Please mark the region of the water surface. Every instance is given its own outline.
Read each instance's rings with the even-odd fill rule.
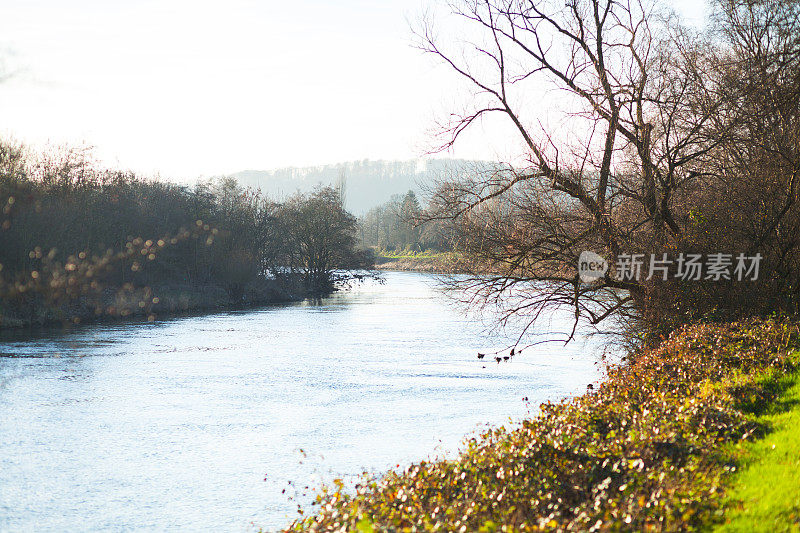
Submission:
[[[378,471],[456,449],[463,438],[484,424],[501,424],[521,418],[540,402],[584,391],[587,384],[598,379],[597,348],[586,342],[541,345],[508,363],[478,362],[475,352],[505,346],[510,340],[454,306],[436,289],[434,276],[414,273],[386,273],[386,284],[369,283],[320,301],[148,323],[89,326],[66,332],[54,331],[23,339],[5,339],[0,346],[0,531],[170,530],[189,529],[236,531],[279,527],[296,515],[292,488],[357,474],[363,470]]]

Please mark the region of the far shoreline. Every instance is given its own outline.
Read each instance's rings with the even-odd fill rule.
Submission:
[[[455,274],[464,273],[469,271],[463,260],[453,253],[437,253],[435,254],[420,254],[394,255],[378,254],[375,259],[375,268],[384,271],[419,272],[423,273],[444,274]]]
[[[299,286],[287,286],[268,280],[254,286],[244,294],[241,301],[234,301],[221,287],[210,285],[199,286],[174,284],[156,284],[125,293],[114,287],[107,288],[100,294],[93,297],[83,297],[66,305],[54,306],[32,302],[23,309],[0,309],[0,334],[34,332],[41,329],[97,324],[118,324],[161,321],[169,319],[259,308],[263,307],[300,302],[308,298],[323,297],[328,295],[306,290]],[[146,291],[150,302],[157,301],[141,307],[142,291]],[[103,312],[98,313],[97,308],[102,308]]]

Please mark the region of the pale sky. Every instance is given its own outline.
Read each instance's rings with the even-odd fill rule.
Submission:
[[[134,0],[2,0],[0,7],[0,57],[16,75],[0,84],[0,135],[33,145],[89,144],[104,164],[180,180],[255,169],[313,165],[360,159],[406,159],[420,156],[428,145],[433,116],[449,109],[461,96],[450,73],[413,47],[409,21],[418,20],[426,0],[254,1]],[[454,156],[474,158],[499,157],[499,148],[478,134],[468,138]],[[702,20],[704,0],[676,0],[672,4],[689,19]],[[500,129],[487,137],[503,137]]]

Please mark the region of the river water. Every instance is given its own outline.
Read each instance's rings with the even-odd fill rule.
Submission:
[[[476,352],[506,347],[510,338],[455,305],[437,289],[435,276],[416,273],[385,273],[385,284],[369,282],[323,300],[147,323],[88,326],[68,331],[44,331],[33,337],[0,339],[0,531],[97,531],[196,529],[222,531],[248,531],[280,527],[296,516],[296,504],[309,502],[294,489],[368,471],[377,472],[456,450],[463,438],[488,424],[504,424],[527,415],[541,403],[584,391],[587,384],[600,378],[598,347],[583,338],[569,345],[545,344],[528,350],[508,363],[478,362]],[[567,327],[556,318],[552,327]]]

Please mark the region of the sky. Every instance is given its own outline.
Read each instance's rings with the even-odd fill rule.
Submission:
[[[430,147],[433,118],[458,105],[467,95],[452,73],[412,46],[411,28],[431,2],[423,0],[297,0],[290,2],[243,0],[208,1],[198,0],[3,0],[0,4],[0,66],[13,75],[0,83],[0,135],[39,148],[64,145],[92,146],[96,158],[106,165],[182,181],[244,170],[316,165],[362,159],[407,159],[422,156]],[[503,140],[509,132],[495,126],[481,126],[449,156],[481,159],[506,158]],[[674,0],[671,6],[697,25],[704,18],[704,0]]]

